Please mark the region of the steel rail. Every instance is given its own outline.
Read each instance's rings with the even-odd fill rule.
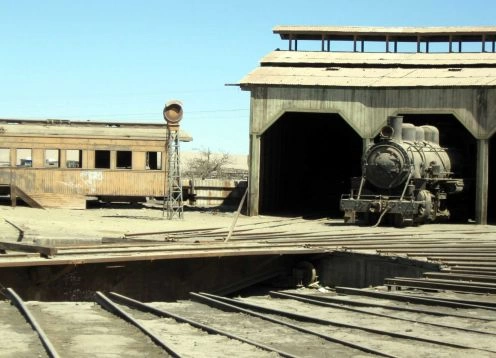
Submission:
[[[425,253],[424,255],[434,259],[444,259],[449,258],[453,259],[457,257],[461,258],[462,259],[483,259],[483,258],[491,260],[496,260],[496,251],[494,252],[481,252],[475,253],[460,251],[461,252],[451,253],[440,253],[442,252],[434,253]]]
[[[475,317],[467,315],[456,314],[436,311],[413,308],[409,307],[399,306],[395,306],[377,303],[365,302],[358,301],[354,300],[348,300],[335,297],[311,296],[303,294],[291,293],[289,295],[305,298],[309,298],[318,301],[335,303],[341,305],[346,305],[364,307],[373,307],[386,309],[395,311],[399,311],[423,314],[434,316],[451,317],[475,320],[480,321],[494,321],[495,319],[480,317]],[[380,300],[382,298],[376,297]],[[269,293],[272,294],[273,290]]]
[[[31,326],[40,338],[41,342],[47,353],[49,357],[56,358],[60,357],[53,345],[44,331],[23,301],[17,294],[14,290],[10,288],[6,288],[4,293],[17,308],[26,319]]]
[[[437,323],[427,322],[422,320],[405,318],[398,317],[385,314],[381,313],[371,312],[366,310],[348,307],[338,304],[334,304],[329,302],[325,302],[295,295],[291,294],[284,293],[272,291],[269,294],[273,297],[296,300],[300,302],[343,310],[345,310],[362,314],[375,316],[389,319],[410,322],[417,324],[429,325],[431,326],[462,331],[472,333],[488,335],[496,335],[496,332],[491,332],[472,329],[453,326]]]
[[[467,304],[477,306],[477,308],[480,308],[490,310],[496,310],[496,303],[494,302],[483,301],[477,300],[468,300],[454,299],[442,298],[438,298],[438,300],[445,302],[451,302],[456,303]],[[411,297],[422,297],[415,295],[411,295]]]
[[[205,331],[210,334],[219,334],[235,340],[249,344],[269,352],[274,352],[284,357],[292,358],[296,358],[297,356],[291,354],[265,344],[261,343],[218,329],[167,311],[159,309],[144,303],[122,295],[112,292],[111,291],[108,295],[115,299],[116,301],[143,312],[150,313],[157,316],[171,318],[177,321],[177,322],[186,323],[194,327]]]
[[[432,260],[454,261],[462,262],[465,261],[479,262],[483,262],[492,263],[496,266],[496,257],[492,256],[493,257],[487,256],[465,256],[461,254],[459,255],[461,256],[445,256],[441,255],[437,256],[433,255],[428,255],[427,257]]]
[[[384,281],[386,286],[401,287],[408,287],[417,289],[442,291],[447,290],[459,292],[484,293],[496,293],[496,287],[481,283],[479,284],[462,283],[461,280],[459,283],[447,282],[442,281],[451,281],[449,280],[412,279],[406,278],[386,278]]]
[[[391,278],[387,278],[384,280],[402,280],[414,282],[431,282],[437,284],[453,284],[453,280],[447,279],[435,279],[425,278],[419,277],[421,278],[397,277],[393,277]],[[473,286],[480,287],[485,287],[493,289],[496,289],[496,284],[483,282],[473,281],[462,280],[458,281],[461,286],[465,286],[469,287]]]
[[[423,272],[423,276],[427,278],[451,280],[476,282],[491,283],[496,283],[496,277],[493,275],[471,274],[452,273],[442,272]]]
[[[452,274],[457,275],[477,275],[495,277],[496,275],[496,271],[489,270],[479,269],[478,270],[474,268],[469,270],[467,270],[460,268],[453,267],[449,267],[441,270],[440,273]]]
[[[165,342],[159,337],[145,327],[130,315],[124,311],[102,293],[98,290],[96,293],[96,299],[97,303],[101,305],[105,309],[138,328],[146,335],[156,344],[166,351],[169,355],[175,358],[180,358],[181,356],[177,353]]]
[[[279,315],[291,319],[318,324],[361,330],[367,332],[382,335],[386,335],[395,338],[414,340],[417,341],[455,348],[468,349],[472,349],[494,353],[496,353],[496,351],[481,348],[474,346],[469,346],[461,344],[453,343],[422,337],[383,330],[350,324],[338,322],[330,320],[312,317],[286,311],[265,307],[250,303],[240,301],[205,293],[195,294],[189,293],[196,297],[213,300],[222,303],[226,303],[233,307],[244,308],[249,315],[254,310],[270,314]]]
[[[336,245],[323,242],[319,244],[311,244],[299,242],[280,244],[275,245],[264,242],[255,242],[251,245],[237,245],[232,242],[228,245],[223,245],[211,242],[203,244],[193,243],[181,243],[182,247],[176,247],[162,243],[159,245],[151,245],[119,247],[97,247],[74,249],[68,247],[59,251],[57,256],[81,255],[92,254],[131,253],[135,252],[180,251],[210,250],[213,249],[223,250],[242,249],[255,249],[270,248],[274,249],[281,248],[305,247],[310,248],[339,250],[350,249],[354,250],[367,249],[374,249],[388,247],[389,245],[377,243],[371,243],[363,245],[356,244]],[[444,263],[453,265],[460,264],[460,262],[445,261]],[[496,264],[482,263],[476,263],[479,265],[492,266],[496,266]],[[387,253],[387,250],[383,250],[381,254]],[[466,265],[467,261],[462,263]]]
[[[462,266],[458,267],[456,266],[452,266],[454,267],[449,267],[449,270],[454,272],[457,271],[466,271],[471,270],[483,272],[486,272],[490,274],[496,274],[496,269],[490,267],[470,266]]]
[[[291,328],[295,330],[321,338],[334,343],[340,344],[344,346],[359,350],[363,352],[374,354],[385,357],[395,358],[396,356],[367,347],[348,341],[347,341],[327,335],[278,319],[270,317],[266,315],[249,310],[243,308],[232,304],[227,303],[217,299],[209,297],[214,295],[209,295],[202,293],[195,293],[191,292],[190,294],[193,299],[205,304],[225,310],[244,313],[274,323]]]
[[[481,309],[496,310],[496,308],[481,305],[480,302],[474,303],[467,303],[444,299],[436,298],[429,298],[420,296],[401,294],[395,294],[383,292],[370,291],[353,288],[336,286],[335,288],[336,292],[349,295],[355,295],[372,297],[390,299],[398,301],[409,302],[419,304],[450,307],[453,308],[472,308]]]
[[[124,253],[147,252],[159,252],[194,251],[217,250],[227,250],[252,249],[256,250],[268,248],[274,249],[274,253],[277,254],[276,248],[301,248],[305,246],[301,244],[271,245],[269,244],[259,245],[255,244],[249,245],[237,245],[232,243],[228,244],[217,244],[211,243],[204,245],[191,243],[190,245],[183,244],[179,247],[169,246],[162,244],[161,245],[140,247],[127,247],[121,248],[119,247],[114,249],[110,248],[97,248],[99,247],[88,249],[75,249],[75,250],[68,248],[62,252],[60,252],[58,256],[67,255],[84,255],[89,254]]]

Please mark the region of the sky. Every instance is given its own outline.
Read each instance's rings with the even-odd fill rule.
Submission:
[[[174,98],[182,101],[184,113],[181,127],[193,136],[193,142],[181,144],[181,150],[208,150],[233,154],[249,154],[249,122],[250,94],[236,86],[225,86],[237,83],[247,74],[258,66],[261,58],[276,48],[287,49],[287,43],[271,32],[276,25],[381,26],[482,26],[495,25],[496,2],[492,0],[422,0],[410,1],[364,0],[272,1],[250,0],[246,1],[190,0],[175,1],[93,0],[42,1],[14,0],[0,0],[0,118],[41,119],[58,119],[123,122],[163,123],[162,113],[165,102]]]

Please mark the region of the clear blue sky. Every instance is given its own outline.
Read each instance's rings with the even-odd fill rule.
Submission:
[[[182,150],[205,149],[240,154],[248,154],[249,94],[236,87],[226,87],[225,83],[235,83],[257,66],[262,57],[276,48],[287,49],[287,43],[271,32],[275,25],[424,26],[458,26],[495,25],[496,2],[492,0],[420,0],[406,1],[366,0],[272,1],[268,0],[226,1],[169,1],[85,0],[50,1],[0,0],[0,118],[18,118],[37,119],[54,118],[78,120],[162,122],[162,106],[169,99],[181,99],[184,105],[183,128],[194,137],[194,142],[182,146]]]

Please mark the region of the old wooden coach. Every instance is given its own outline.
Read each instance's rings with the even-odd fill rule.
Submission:
[[[164,172],[167,158],[166,151],[167,128],[165,124],[109,123],[84,122],[61,120],[0,120],[0,187],[3,194],[10,194],[13,204],[18,196],[30,205],[36,207],[52,207],[85,208],[87,197],[108,198],[134,198],[163,196],[167,178]],[[192,140],[187,134],[180,132],[180,141]]]

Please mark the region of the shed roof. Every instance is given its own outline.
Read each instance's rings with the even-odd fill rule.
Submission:
[[[281,51],[277,50],[268,54],[261,59],[261,66],[307,66],[311,67],[318,66],[347,66],[376,65],[381,67],[388,66],[412,66],[416,67],[433,66],[443,66],[447,67],[456,66],[478,66],[483,67],[496,66],[496,53],[386,53],[341,52],[292,51]]]
[[[261,85],[268,86],[314,86],[337,87],[456,87],[483,86],[496,86],[496,53],[445,53],[441,54],[423,53],[411,53],[407,54],[393,53],[358,53],[354,52],[342,53],[320,52],[284,51],[275,51],[270,53],[262,59],[261,65],[243,78],[239,83],[242,88]]]
[[[381,40],[386,36],[401,38],[405,41],[416,41],[418,35],[424,38],[431,38],[431,41],[446,41],[450,36],[467,41],[479,41],[483,34],[493,39],[496,34],[496,26],[476,26],[454,27],[373,27],[351,26],[306,26],[282,25],[273,28],[273,32],[280,35],[281,39],[312,39],[319,40],[323,36],[337,40],[349,40],[356,36],[370,40]]]
[[[257,85],[276,86],[314,86],[337,87],[456,87],[479,86],[496,86],[496,68],[382,68],[316,67],[259,67],[240,80],[240,87],[248,87]]]

